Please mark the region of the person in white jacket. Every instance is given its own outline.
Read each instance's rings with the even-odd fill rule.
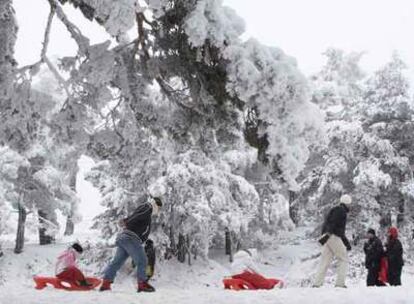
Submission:
[[[231,265],[231,269],[232,275],[237,275],[242,273],[246,271],[251,272],[258,273],[257,267],[255,261],[254,261],[257,257],[257,253],[255,249],[244,249],[246,250],[241,250],[235,253],[233,257],[233,261]]]
[[[250,285],[255,289],[271,289],[275,287],[280,281],[275,279],[268,279],[259,274],[255,261],[257,258],[257,253],[256,249],[245,249],[237,252],[233,257],[233,262],[231,266],[232,279],[240,279],[246,282]]]

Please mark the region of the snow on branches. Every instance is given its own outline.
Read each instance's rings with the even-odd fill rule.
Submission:
[[[195,3],[194,7],[185,20],[184,29],[189,38],[190,44],[194,47],[201,47],[208,41],[218,48],[222,48],[227,45],[231,45],[239,40],[240,35],[245,31],[245,25],[243,20],[237,15],[233,9],[222,5],[223,0],[203,0],[199,1],[188,1]]]
[[[247,106],[257,108],[260,118],[266,124],[260,132],[268,134],[269,148],[268,153],[276,160],[283,173],[283,176],[293,189],[297,189],[296,178],[308,159],[309,155],[309,146],[322,136],[323,116],[317,107],[309,102],[308,89],[306,80],[297,68],[294,59],[285,55],[280,49],[266,47],[254,40],[250,40],[242,44],[229,46],[225,52],[225,58],[230,61],[227,68],[229,81],[226,87],[231,93],[245,102]]]
[[[326,147],[314,152],[309,163],[309,170],[304,176],[296,204],[306,203],[309,209],[322,215],[333,205],[337,203],[341,194],[348,193],[354,198],[354,215],[351,220],[351,227],[356,236],[362,235],[368,226],[384,228],[394,223],[390,222],[391,216],[397,219],[399,225],[403,224],[407,215],[411,212],[410,186],[412,177],[411,169],[413,158],[410,152],[411,140],[410,131],[412,127],[411,117],[412,113],[408,82],[403,73],[404,64],[399,57],[394,55],[392,61],[366,79],[362,77],[363,73],[357,64],[360,57],[353,54],[344,54],[341,50],[330,50],[326,53],[328,57],[327,63],[320,73],[312,77],[314,91],[313,100],[328,112],[326,128],[329,140]],[[320,90],[328,86],[330,91]],[[301,210],[305,218],[307,211]]]

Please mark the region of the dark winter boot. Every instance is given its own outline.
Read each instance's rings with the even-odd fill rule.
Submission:
[[[104,279],[100,288],[99,291],[104,291],[111,290],[111,286],[112,282],[108,280],[106,280]]]
[[[139,282],[138,284],[138,288],[137,292],[155,292],[155,288],[148,283],[147,281],[142,281],[144,282]]]

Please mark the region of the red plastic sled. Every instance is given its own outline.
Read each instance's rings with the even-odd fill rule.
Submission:
[[[256,288],[248,282],[241,279],[237,279],[230,278],[226,279],[223,279],[224,288],[226,289],[237,290],[256,290]]]
[[[88,277],[87,276],[86,281],[93,285],[89,287],[85,287],[77,285],[76,284],[63,281],[55,277],[48,277],[34,276],[33,279],[36,284],[35,288],[39,290],[43,289],[49,285],[50,285],[57,289],[62,289],[72,291],[86,291],[91,290],[95,288],[101,284],[101,280],[97,278],[92,277]]]
[[[228,278],[224,278],[226,279],[223,279],[224,288],[238,291],[241,290],[256,290],[258,289],[248,282],[244,280],[240,279]],[[282,280],[274,279],[267,279],[271,284],[273,288],[277,286],[277,287],[282,288],[284,284]]]

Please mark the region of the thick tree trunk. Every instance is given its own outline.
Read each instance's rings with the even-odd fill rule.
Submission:
[[[225,232],[224,233],[224,245],[226,252],[226,254],[227,256],[228,254],[230,263],[233,263],[233,236],[229,228],[226,228]]]
[[[225,228],[225,254],[227,255],[231,255],[232,253],[231,237],[230,230],[227,228]]]
[[[185,262],[186,252],[186,241],[184,235],[180,233],[178,238],[177,251],[177,258],[179,262],[183,263]]]
[[[18,210],[18,223],[16,239],[14,253],[18,254],[22,252],[23,250],[24,245],[25,225],[27,214],[26,209],[20,204],[19,203]]]
[[[55,241],[54,237],[48,234],[47,231],[47,226],[51,224],[48,223],[48,218],[47,213],[41,210],[38,210],[39,222],[39,227],[38,232],[39,230],[39,244],[42,245],[46,245],[51,244]]]
[[[387,211],[386,213],[385,211],[381,213],[380,223],[380,227],[384,229],[390,227],[392,224],[392,219],[391,212]]]
[[[405,219],[405,200],[402,194],[399,200],[398,210],[397,219],[397,225],[398,227],[402,227],[404,223]]]
[[[295,201],[297,195],[296,194],[294,191],[290,191],[289,189],[289,215],[293,223],[297,224],[298,222],[297,209],[294,205],[294,201]]]
[[[186,240],[186,244],[188,256],[188,265],[191,266],[191,257],[190,242],[190,238],[188,234],[187,233]]]
[[[15,19],[15,15],[11,0],[1,0],[0,3],[0,112],[10,107],[11,96],[14,78],[13,76],[16,63],[14,59],[14,48],[16,40],[17,28],[17,23]]]
[[[72,204],[70,213],[67,217],[66,221],[66,225],[64,235],[67,236],[73,235],[75,229],[75,225],[73,221],[74,211],[75,206],[73,205]],[[76,192],[76,179],[78,171],[78,167],[77,165],[73,167],[73,170],[71,170],[70,183],[69,185],[72,191]]]
[[[64,235],[67,236],[73,235],[75,227],[75,226],[72,219],[72,215],[69,215],[66,220],[66,223]]]

